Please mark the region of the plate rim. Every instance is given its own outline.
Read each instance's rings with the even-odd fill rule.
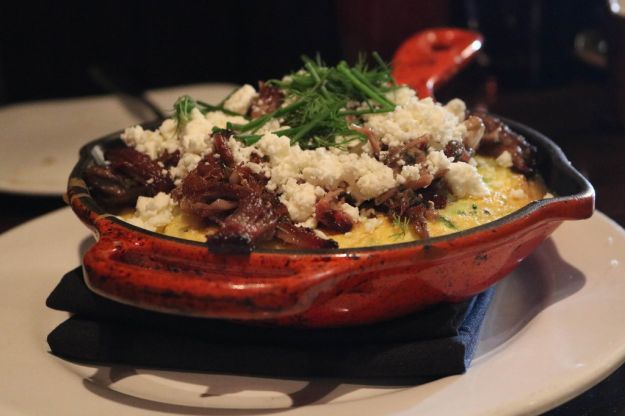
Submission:
[[[528,413],[534,413],[546,411],[565,402],[592,387],[620,366],[625,362],[625,344],[618,348],[613,348],[612,353],[608,358],[610,362],[603,361],[604,365],[597,369],[590,375],[566,383],[556,392],[547,393],[539,400],[534,400],[532,404],[526,406],[522,409],[499,409],[504,411],[496,414],[515,414],[519,412]],[[73,217],[69,208],[61,208],[45,215],[31,220],[0,235],[0,244],[28,232],[33,228],[51,225],[50,223],[60,221],[66,221]],[[315,404],[309,405],[303,408],[296,408],[280,409],[294,414],[307,413],[309,408],[313,413],[329,405],[334,409],[347,410],[356,403],[372,403],[380,398],[373,397],[371,398],[341,403]],[[625,231],[618,223],[598,211],[591,219],[586,220],[589,224],[593,221],[603,221],[615,234],[619,234],[621,239],[625,242]],[[382,397],[395,397],[407,394],[423,386],[416,386],[383,395]],[[0,399],[0,408],[4,408],[7,404],[5,399]],[[132,408],[138,414],[145,414],[141,408]],[[45,355],[47,351],[42,349],[39,353]],[[84,228],[84,235],[88,236],[88,231]],[[493,357],[485,357],[484,362]],[[476,365],[483,365],[482,362],[476,362]],[[0,283],[5,279],[0,276]],[[433,383],[440,382],[445,379],[439,380]],[[40,344],[45,345],[45,341]],[[496,351],[495,355],[500,353]]]

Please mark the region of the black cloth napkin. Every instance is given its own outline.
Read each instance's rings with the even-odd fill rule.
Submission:
[[[294,377],[389,378],[429,378],[462,373],[469,366],[479,334],[479,330],[492,296],[492,289],[462,303],[438,305],[409,316],[381,323],[356,327],[324,329],[298,329],[255,326],[218,320],[177,316],[149,311],[111,301],[90,291],[84,283],[81,267],[67,273],[45,302],[49,308],[71,312],[72,316],[52,331],[47,340],[53,354],[74,361],[103,365],[125,365],[134,367],[216,372],[233,374]]]

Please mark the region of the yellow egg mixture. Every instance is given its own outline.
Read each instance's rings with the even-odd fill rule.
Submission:
[[[468,229],[493,221],[517,210],[533,201],[542,199],[546,192],[544,185],[540,179],[529,180],[521,174],[515,173],[508,168],[498,165],[494,159],[480,156],[476,156],[478,171],[491,192],[487,197],[472,197],[449,200],[446,208],[438,210],[438,218],[428,222],[428,230],[431,238]],[[414,241],[418,239],[409,223],[391,219],[380,213],[378,225],[371,230],[361,223],[357,223],[350,232],[343,234],[329,234],[330,237],[338,242],[340,248],[363,247]],[[202,224],[198,219],[178,212],[170,223],[156,231],[171,236],[201,242],[206,241],[206,236],[216,232],[216,226]],[[285,247],[278,243],[271,243],[270,247]],[[130,211],[124,218],[132,216]]]

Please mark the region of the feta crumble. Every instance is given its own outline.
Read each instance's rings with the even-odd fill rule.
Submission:
[[[461,198],[469,196],[485,196],[491,193],[484,183],[480,175],[475,167],[469,164],[461,162],[449,164],[448,172],[445,174],[445,178],[452,192],[457,198]]]
[[[254,98],[258,95],[254,87],[248,84],[245,84],[237,90],[224,102],[223,107],[227,110],[235,112],[241,114],[246,114],[251,105]]]
[[[435,102],[430,97],[419,100],[414,94],[398,90],[394,95],[400,97],[394,111],[387,113],[365,115],[365,126],[381,137],[381,141],[391,147],[400,145],[414,139],[427,134],[431,137],[429,145],[438,150],[443,149],[448,142],[452,140],[462,141],[462,137],[466,132],[466,127],[461,123],[458,115],[461,104],[455,103],[449,108]]]
[[[497,164],[505,168],[509,168],[513,166],[512,157],[510,153],[506,150],[501,153],[496,159]]]
[[[173,218],[173,209],[177,206],[169,194],[160,191],[156,196],[152,197],[139,196],[137,200],[136,207],[133,217],[124,220],[134,225],[148,230],[153,231],[170,223]]]

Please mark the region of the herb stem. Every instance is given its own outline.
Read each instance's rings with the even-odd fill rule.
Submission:
[[[231,124],[231,127],[235,130],[242,132],[250,131],[255,130],[261,127],[273,118],[280,117],[298,108],[304,104],[303,100],[299,100],[294,103],[286,107],[282,107],[273,112],[260,117],[244,125]]]
[[[242,114],[225,109],[222,104],[218,105],[212,105],[207,103],[203,101],[197,100],[196,102],[198,106],[200,111],[204,114],[208,112],[215,111],[220,111],[228,115],[236,116],[240,116],[245,117]]]
[[[373,99],[379,103],[384,107],[394,107],[394,104],[373,89],[364,78],[361,78],[357,72],[350,69],[345,61],[341,61],[337,66],[337,70],[352,82],[353,85],[355,86],[368,96]]]

